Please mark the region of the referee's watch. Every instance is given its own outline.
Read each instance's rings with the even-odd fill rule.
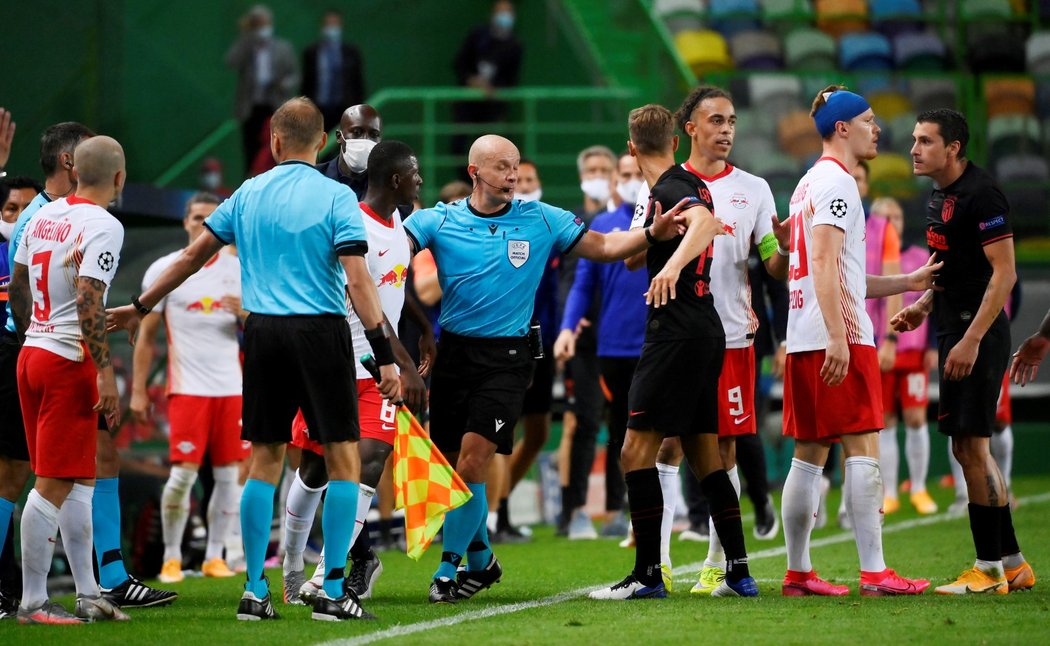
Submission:
[[[153,310],[144,306],[140,301],[137,295],[131,298],[131,303],[134,308],[143,316],[147,315]]]
[[[643,229],[646,239],[650,245],[650,246],[654,245],[659,241],[651,234],[651,226],[647,226]]]

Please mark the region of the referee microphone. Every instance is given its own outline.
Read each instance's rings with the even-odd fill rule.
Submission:
[[[479,173],[477,171],[474,176],[477,180],[481,182],[506,194],[511,192],[512,194],[513,188],[504,186],[500,186],[494,185],[481,178]]]
[[[367,354],[361,357],[360,362],[373,378],[377,384],[381,382],[381,377],[378,364],[371,354]],[[391,403],[398,407],[404,406],[406,402],[402,399]]]

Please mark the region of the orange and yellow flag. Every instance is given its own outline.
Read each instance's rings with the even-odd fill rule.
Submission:
[[[405,531],[408,556],[416,560],[420,558],[442,526],[445,514],[468,501],[472,495],[468,488],[430,439],[425,431],[407,408],[400,406],[397,413],[397,434],[394,445],[394,477],[395,507],[405,511]]]

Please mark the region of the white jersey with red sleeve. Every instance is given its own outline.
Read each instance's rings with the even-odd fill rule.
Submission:
[[[209,397],[235,396],[242,394],[242,374],[237,337],[238,313],[225,309],[222,303],[223,296],[241,297],[240,265],[236,257],[221,250],[197,272],[166,296],[153,309],[163,314],[168,344],[167,394],[172,395],[189,395]],[[146,270],[142,286],[145,291],[177,258],[182,251],[177,251],[158,259]]]
[[[873,326],[864,306],[866,291],[865,263],[866,259],[864,212],[855,180],[841,163],[829,157],[821,157],[799,182],[791,198],[791,247],[789,273],[789,312],[787,334],[787,353],[827,349],[828,333],[816,296],[812,272],[811,253],[814,226],[830,225],[841,229],[845,235],[838,262],[840,304],[848,344],[874,346]]]
[[[703,176],[687,162],[682,167],[701,178],[710,190],[715,210],[715,216],[722,220],[726,234],[715,238],[713,260],[711,270],[711,290],[717,310],[725,331],[727,349],[745,348],[751,345],[759,322],[751,306],[751,292],[748,274],[748,259],[752,242],[759,246],[763,261],[776,250],[771,218],[777,214],[772,191],[764,180],[729,164],[722,172],[712,177]]]
[[[648,183],[643,181],[636,199],[635,208],[632,216],[632,220],[630,225],[630,229],[642,228],[646,220],[648,207],[650,199],[650,189]]]
[[[124,234],[121,223],[103,208],[87,200],[73,196],[50,203],[40,208],[30,219],[15,255],[15,263],[27,265],[33,304],[25,345],[45,349],[72,361],[81,362],[86,358],[76,303],[78,278],[94,278],[106,285],[102,306],[118,265]]]
[[[368,239],[368,249],[365,259],[370,274],[375,282],[383,311],[392,328],[396,333],[405,299],[405,286],[411,257],[409,243],[399,213],[396,208],[389,221],[381,217],[365,203],[361,201],[362,216]],[[351,307],[347,318],[351,327],[357,380],[373,378],[360,363],[361,357],[372,353],[371,346],[365,337],[364,326]]]

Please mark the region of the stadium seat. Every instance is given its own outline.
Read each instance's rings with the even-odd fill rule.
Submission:
[[[761,163],[761,158],[774,154],[779,154],[775,138],[770,135],[751,129],[740,120],[738,116],[739,135],[735,138],[732,156],[735,163],[748,170]]]
[[[752,30],[735,34],[730,40],[730,50],[737,68],[751,70],[778,70],[783,68],[784,61],[780,41],[772,32],[760,30]]]
[[[978,74],[997,72],[1012,72],[1021,73],[1025,71],[1025,48],[1023,35],[1018,28],[1005,23],[988,22],[968,25],[966,31],[967,61],[972,72]]]
[[[917,0],[872,0],[869,5],[869,13],[873,29],[889,37],[898,34],[922,30],[922,8]]]
[[[788,68],[794,70],[819,71],[832,71],[837,68],[836,55],[836,46],[834,38],[824,32],[810,28],[800,28],[789,32],[784,39],[784,45],[785,61]]]
[[[945,78],[929,78],[915,78],[911,80],[909,93],[917,113],[936,108],[956,108],[958,93],[955,80]]]
[[[868,7],[866,0],[816,0],[815,5],[817,26],[823,31],[837,38],[847,33],[867,30]]]
[[[768,115],[770,119],[775,119],[784,114],[798,109],[803,105],[801,97],[802,85],[798,77],[783,75],[756,74],[749,77],[749,92],[751,100],[750,105]]]
[[[863,92],[874,112],[879,122],[890,122],[901,114],[910,114],[914,111],[910,99],[900,92],[891,89],[881,92]]]
[[[839,41],[839,55],[840,67],[846,71],[854,72],[859,71],[885,71],[893,69],[892,47],[886,37],[876,32],[864,32],[843,35]]]
[[[987,108],[987,116],[991,118],[996,116],[1008,114],[1035,114],[1035,96],[1036,92],[1035,83],[1029,78],[993,78],[984,82],[984,97]]]
[[[1039,122],[1033,115],[1026,115],[1012,114],[993,117],[988,122],[987,137],[990,153],[989,158],[994,161],[1018,152],[1038,152],[1041,144],[1041,131]]]
[[[734,92],[734,101],[736,108],[738,134],[743,133],[750,135],[758,135],[765,138],[771,142],[775,140],[776,124],[774,120],[769,118],[768,112],[761,107],[747,108],[741,108],[739,99]]]
[[[913,144],[912,134],[916,123],[916,114],[912,113],[906,113],[898,115],[887,122],[889,132],[888,143],[883,141],[880,136],[880,149],[885,150],[891,150],[901,154],[905,154],[909,152]]]
[[[665,24],[672,35],[683,31],[700,30],[704,28],[704,14],[705,8],[703,0],[655,0],[652,10]]]
[[[995,18],[1004,19],[1009,19],[1013,14],[1013,9],[1009,0],[962,0],[959,4],[959,17],[966,22]]]
[[[772,186],[787,187],[788,191],[796,184],[803,173],[799,163],[790,157],[780,152],[776,152],[757,158],[751,161],[745,170],[764,179]]]
[[[731,70],[733,66],[726,41],[718,32],[710,30],[688,31],[677,33],[674,38],[675,44],[684,61],[698,77],[711,72]]]
[[[1050,118],[1050,79],[1045,80],[1040,80],[1037,82],[1036,97],[1036,112],[1039,117],[1043,119]]]
[[[1050,181],[1050,166],[1045,158],[1038,154],[1023,154],[1009,155],[1000,158],[996,163],[995,170],[996,176],[1002,183],[1025,182],[1045,182]]]
[[[822,150],[822,143],[809,112],[805,110],[798,110],[785,115],[778,120],[778,139],[781,149],[788,155],[799,161],[803,161],[815,154],[819,154]]]
[[[938,71],[946,69],[948,65],[947,51],[944,42],[933,32],[915,32],[900,34],[893,39],[895,67],[901,70],[914,71],[933,70]]]
[[[721,33],[726,39],[730,39],[738,33],[760,29],[762,25],[759,21],[760,11],[757,0],[709,0],[708,9],[708,17],[711,28]]]
[[[896,152],[881,152],[875,159],[868,160],[872,195],[883,196],[891,196],[901,199],[905,199],[912,196],[916,191],[910,157]]]
[[[1032,34],[1026,43],[1026,60],[1028,72],[1032,74],[1040,74],[1045,75],[1050,74],[1050,31],[1041,31]]]
[[[810,0],[760,0],[763,20],[767,28],[771,29],[782,36],[799,27],[807,27],[813,24],[814,11]]]

